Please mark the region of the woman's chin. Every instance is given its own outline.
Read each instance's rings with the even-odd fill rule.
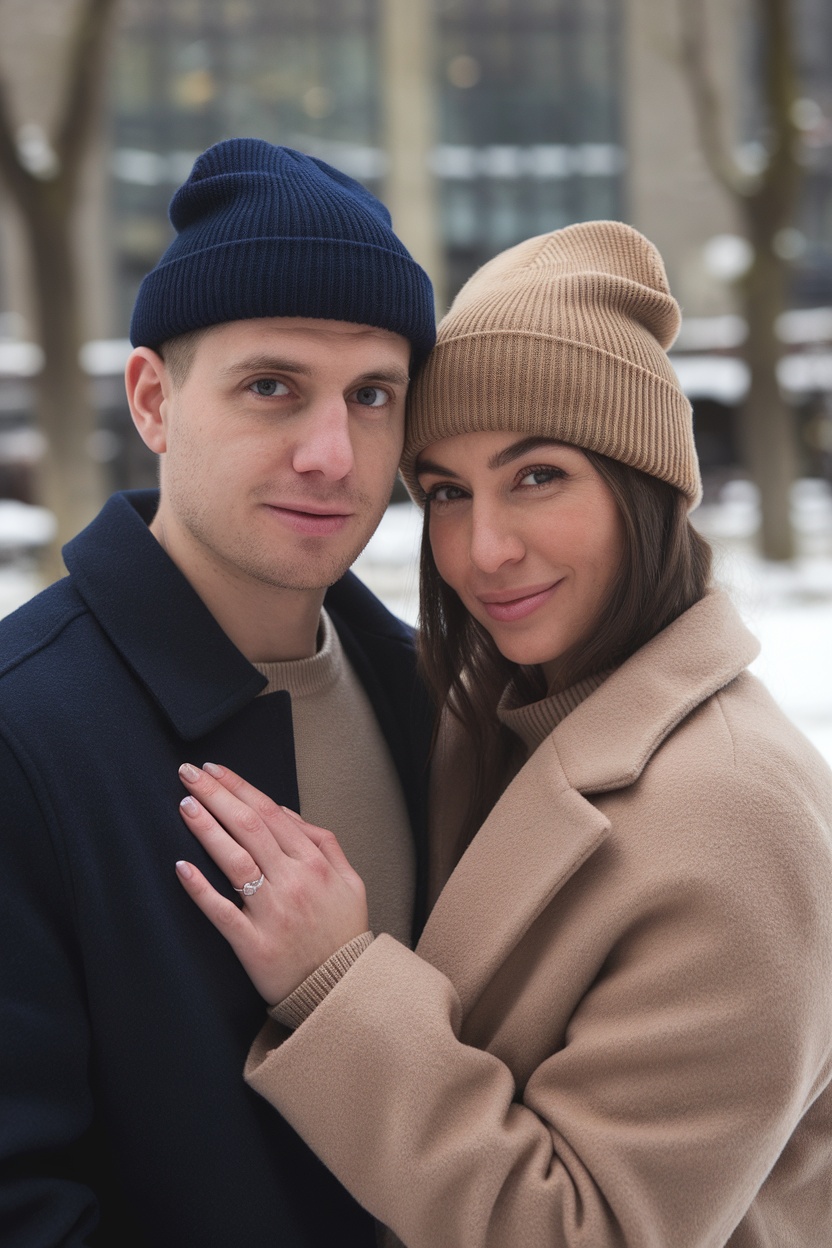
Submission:
[[[549,667],[559,667],[565,653],[558,651],[553,653],[551,645],[539,644],[519,638],[507,638],[503,636],[495,636],[492,631],[491,636],[501,655],[507,660],[517,665],[526,667],[535,666],[541,667],[545,670]]]

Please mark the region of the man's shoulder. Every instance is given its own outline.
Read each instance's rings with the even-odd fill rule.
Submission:
[[[46,588],[0,621],[0,679],[29,659],[60,643],[69,625],[78,618],[88,614],[88,609],[71,584],[71,578],[65,577]]]
[[[124,583],[125,569],[130,568],[132,579],[136,579],[136,572],[147,552],[155,553],[155,543],[147,538],[147,524],[156,507],[158,492],[147,490],[113,494],[92,522],[63,548],[69,575],[49,586],[0,622],[0,674],[55,641],[76,617],[90,614],[89,595],[81,590],[99,587],[99,596],[109,600],[113,582]]]

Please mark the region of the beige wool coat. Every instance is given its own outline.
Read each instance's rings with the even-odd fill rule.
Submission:
[[[507,789],[440,893],[416,951],[379,936],[294,1034],[268,1023],[248,1057],[247,1078],[281,1112],[360,1201],[412,1248],[812,1248],[832,1242],[832,773],[746,668],[758,647],[723,594],[714,591],[620,667],[548,735]]]

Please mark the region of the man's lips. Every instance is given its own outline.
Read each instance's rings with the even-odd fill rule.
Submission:
[[[557,581],[543,586],[527,587],[477,595],[489,617],[499,622],[512,622],[528,616],[551,598],[561,581]]]
[[[310,504],[276,504],[266,503],[267,509],[289,527],[297,532],[308,535],[325,536],[339,532],[351,520],[352,512]]]

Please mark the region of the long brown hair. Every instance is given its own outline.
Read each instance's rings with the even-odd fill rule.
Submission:
[[[486,630],[469,614],[454,591],[438,575],[429,540],[429,501],[426,505],[421,549],[419,650],[422,670],[437,707],[446,707],[460,720],[472,742],[476,761],[473,788],[459,848],[461,854],[500,794],[519,747],[518,739],[501,724],[495,712],[500,698],[511,681],[521,701],[533,701],[620,664],[703,596],[710,582],[712,555],[710,544],[689,524],[687,498],[673,486],[603,455],[584,450],[587,459],[609,487],[618,506],[624,525],[624,550],[619,572],[594,627],[583,641],[565,656],[554,683],[548,690],[539,667],[522,667],[504,658]]]

